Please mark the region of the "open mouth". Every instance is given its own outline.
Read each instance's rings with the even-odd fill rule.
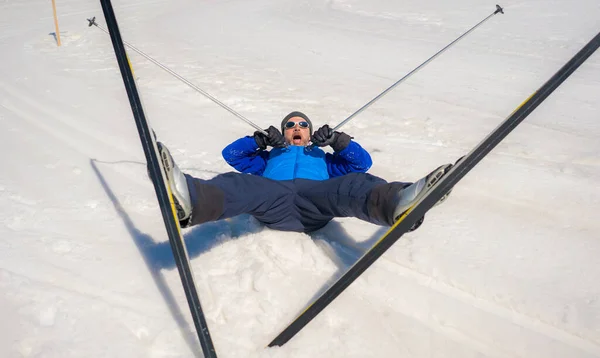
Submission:
[[[302,140],[302,136],[298,134],[294,135],[293,134],[292,140],[294,144],[301,144]]]

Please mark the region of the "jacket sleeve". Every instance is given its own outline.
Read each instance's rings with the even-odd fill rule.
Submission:
[[[242,173],[261,175],[264,171],[268,157],[269,152],[264,150],[259,150],[258,146],[252,136],[246,136],[235,141],[223,149],[222,155],[226,162],[238,171]]]
[[[350,143],[346,148],[339,152],[333,154],[327,153],[325,158],[327,163],[328,172],[330,177],[336,177],[355,172],[366,173],[372,164],[372,160],[368,152],[357,143],[351,140]]]

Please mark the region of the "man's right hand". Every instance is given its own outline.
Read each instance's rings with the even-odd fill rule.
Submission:
[[[266,135],[258,130],[254,134],[254,139],[260,149],[263,150],[267,148],[267,146],[271,146],[275,148],[281,148],[285,147],[285,140],[283,136],[279,130],[275,126],[271,126],[264,131],[268,134]]]

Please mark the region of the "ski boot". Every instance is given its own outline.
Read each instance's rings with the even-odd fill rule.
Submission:
[[[446,164],[439,167],[424,177],[412,184],[398,191],[397,196],[397,203],[394,212],[394,221],[396,221],[412,206],[418,201],[425,196],[430,189],[448,172],[453,165],[451,164]],[[409,231],[415,231],[423,222],[425,217],[421,217],[411,228]],[[451,191],[450,189],[434,206],[438,205],[447,199]]]
[[[178,219],[182,227],[186,227],[190,220],[192,211],[191,201],[186,178],[174,161],[169,151],[165,145],[160,142],[156,142],[160,156],[165,172],[170,191],[172,195],[176,210]]]

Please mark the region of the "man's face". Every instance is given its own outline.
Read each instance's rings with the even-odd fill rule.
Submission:
[[[287,143],[291,145],[303,146],[307,146],[310,140],[310,130],[308,124],[306,127],[302,127],[299,123],[303,122],[307,124],[306,120],[301,117],[291,117],[288,121],[284,127],[284,137]],[[293,125],[289,123],[295,124]]]

